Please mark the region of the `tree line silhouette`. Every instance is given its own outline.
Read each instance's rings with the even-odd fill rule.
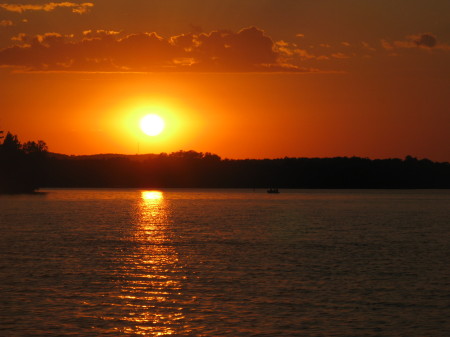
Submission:
[[[223,159],[215,154],[192,151],[180,151],[168,154],[128,155],[110,154],[106,155],[76,156],[48,153],[46,143],[41,141],[21,144],[16,137],[8,132],[0,148],[0,157],[1,169],[0,192],[29,192],[41,187],[119,187],[152,188],[177,187],[192,188],[266,188],[270,187],[285,188],[450,188],[450,163],[433,162],[427,159],[417,159],[408,155],[405,159],[373,159],[355,157],[317,158],[243,159]]]

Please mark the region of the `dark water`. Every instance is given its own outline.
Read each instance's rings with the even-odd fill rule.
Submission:
[[[141,191],[135,190],[52,190],[42,195],[0,196],[0,336],[7,336],[283,336],[450,336],[450,191],[283,191],[278,195],[269,195],[263,191],[189,190]]]

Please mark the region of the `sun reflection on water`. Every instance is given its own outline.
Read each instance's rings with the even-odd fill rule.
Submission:
[[[134,236],[135,234],[136,251],[126,257],[123,263],[125,267],[123,272],[125,280],[120,291],[119,300],[126,309],[126,315],[120,319],[122,324],[116,330],[126,334],[159,336],[175,334],[183,326],[184,314],[180,299],[182,295],[182,283],[185,278],[170,234],[168,216],[169,208],[162,191],[142,191],[137,211],[137,221]]]
[[[160,191],[142,191],[141,194],[142,200],[144,200],[145,201],[147,205],[152,203],[148,202],[149,201],[156,201],[155,203],[157,204],[161,202],[163,198],[163,193]]]

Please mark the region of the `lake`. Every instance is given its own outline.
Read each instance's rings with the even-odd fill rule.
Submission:
[[[0,336],[199,336],[450,336],[450,190],[282,190],[280,194],[268,194],[262,190],[226,190],[166,189],[157,191],[128,189],[52,189],[36,195],[0,196]]]

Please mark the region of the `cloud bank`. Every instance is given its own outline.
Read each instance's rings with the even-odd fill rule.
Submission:
[[[84,32],[81,38],[53,33],[49,33],[32,37],[22,34],[13,38],[17,45],[0,50],[0,65],[18,67],[28,70],[41,71],[125,71],[134,72],[171,71],[228,72],[264,72],[285,71],[296,72],[304,70],[285,62],[272,39],[262,30],[256,27],[247,27],[238,32],[224,31],[213,31],[209,33],[190,33],[164,38],[154,32],[123,35],[118,32],[100,30]]]
[[[68,71],[91,72],[335,72],[339,69],[347,69],[360,60],[380,58],[388,52],[390,56],[403,55],[407,58],[410,54],[419,53],[434,55],[450,52],[450,46],[437,40],[436,36],[430,33],[411,35],[400,41],[381,40],[381,46],[377,48],[367,42],[343,41],[332,44],[308,42],[303,34],[295,35],[301,42],[273,41],[262,29],[255,27],[248,27],[236,32],[225,30],[217,30],[206,33],[199,29],[192,32],[164,38],[155,32],[148,32],[128,34],[110,30],[89,30],[77,35],[64,35],[57,33],[48,33],[32,36],[22,33],[10,38],[15,45],[0,50],[0,67],[12,67],[27,71]],[[11,23],[5,22],[5,26]]]

